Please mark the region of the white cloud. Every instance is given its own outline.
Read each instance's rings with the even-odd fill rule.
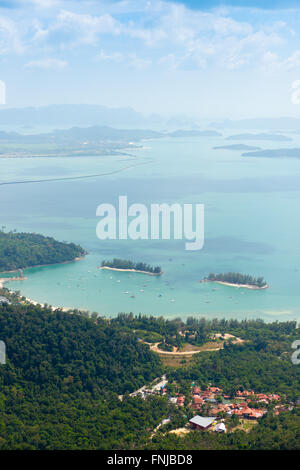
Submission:
[[[283,62],[283,66],[287,69],[291,69],[295,68],[300,67],[300,50],[296,50],[292,55],[285,60]]]
[[[9,19],[5,17],[1,16],[0,19],[0,54],[7,54],[11,52],[18,53],[22,53],[24,49],[20,39],[19,34],[16,23]]]
[[[140,70],[148,68],[151,64],[153,62],[149,59],[146,59],[138,57],[134,54],[129,54],[128,59],[129,64],[136,69]]]
[[[262,61],[262,65],[264,69],[291,70],[296,68],[300,68],[300,50],[295,50],[292,54],[285,59],[280,58],[278,54],[269,51],[263,56]]]
[[[97,60],[110,61],[118,63],[123,62],[124,58],[124,55],[120,53],[116,52],[111,53],[107,53],[103,50],[101,50],[99,54],[96,57]]]
[[[41,22],[37,20],[34,20],[33,23],[32,27],[33,31],[32,41],[39,41],[43,40],[48,37],[49,32],[47,28],[44,28]]]
[[[30,3],[39,8],[47,9],[50,8],[58,6],[61,2],[58,0],[29,0]],[[21,1],[25,4],[28,3],[28,0],[23,0]]]
[[[227,9],[219,9],[211,12],[201,11],[193,11],[180,4],[172,4],[158,1],[157,16],[153,12],[153,2],[149,2],[149,10],[152,14],[152,21],[145,26],[135,23],[129,24],[127,28],[121,29],[122,33],[142,41],[148,46],[159,48],[164,51],[159,62],[172,68],[195,69],[202,69],[210,65],[216,65],[230,69],[234,69],[253,64],[263,54],[271,47],[277,47],[284,42],[280,35],[279,30],[286,27],[285,21],[277,21],[263,29],[257,29],[247,21],[238,21],[230,17]]]
[[[263,54],[262,60],[265,65],[267,66],[275,64],[279,62],[279,57],[277,53],[272,53],[274,52],[267,51],[267,52]]]
[[[119,22],[113,18],[110,14],[104,14],[99,16],[95,16],[88,14],[79,14],[66,10],[62,10],[57,17],[57,21],[53,28],[54,32],[61,30],[65,33],[71,33],[77,40],[79,42],[90,44],[95,44],[99,35],[102,34],[106,34],[119,35],[121,26]]]
[[[24,66],[27,68],[31,68],[50,69],[61,69],[65,68],[68,64],[66,61],[58,59],[49,58],[47,59],[34,60],[29,62]]]
[[[146,45],[151,46],[157,45],[163,41],[168,39],[168,32],[161,28],[150,28],[146,29],[146,28],[137,27],[133,24],[129,24],[129,26],[125,26],[122,30],[122,33],[129,36],[129,37],[139,39],[143,41]]]
[[[173,69],[202,69],[215,66],[230,69],[236,69],[270,62],[275,63],[280,62],[282,67],[290,69],[298,66],[299,56],[286,48],[286,59],[271,60],[270,54],[276,54],[294,32],[289,23],[276,17],[265,22],[255,22],[253,15],[236,16],[233,8],[222,8],[206,11],[192,10],[181,4],[158,0],[124,0],[113,2],[106,0],[101,1],[57,0],[30,0],[37,8],[33,9],[33,16],[25,18],[17,27],[15,22],[6,18],[0,17],[0,53],[19,52],[25,49],[38,56],[57,55],[63,50],[74,50],[78,47],[107,47],[107,41],[113,42],[113,47],[124,50],[124,44],[128,43],[128,50],[126,54],[100,52],[98,59],[128,64],[141,69],[156,64]],[[29,2],[22,0],[23,5]]]
[[[127,54],[116,52],[108,53],[103,50],[101,50],[99,54],[96,56],[96,60],[105,61],[109,61],[117,63],[123,63],[136,69],[140,70],[145,69],[151,65],[152,60],[139,57],[134,53],[125,53]]]

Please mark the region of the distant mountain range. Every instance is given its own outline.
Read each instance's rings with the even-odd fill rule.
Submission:
[[[277,134],[269,134],[265,133],[253,134],[246,133],[244,134],[238,134],[227,137],[227,140],[252,140],[259,141],[257,140],[276,141],[292,141],[292,138],[283,135]]]
[[[132,141],[138,141],[146,139],[151,139],[167,137],[181,137],[222,136],[219,132],[210,130],[188,131],[180,130],[173,132],[161,132],[144,129],[117,129],[105,126],[92,126],[87,128],[73,127],[71,129],[57,130],[49,133],[24,135],[14,132],[8,132],[0,131],[0,141],[10,143],[30,143],[34,144],[38,143],[49,144],[49,143],[62,144],[88,143],[88,144],[100,142],[123,142],[128,143]]]
[[[237,120],[230,120],[230,119],[218,122],[214,122],[210,123],[209,127],[217,129],[256,129],[262,129],[277,130],[282,131],[300,129],[300,118],[284,117],[279,118],[257,118]]]
[[[243,144],[233,144],[229,145],[226,145],[213,147],[214,150],[227,150],[246,151],[246,150],[253,151],[259,150],[261,149],[260,147]]]
[[[222,136],[223,135],[219,132],[212,130],[176,130],[178,131],[171,132],[164,134],[173,137],[199,137],[203,136],[212,137]]]
[[[247,157],[255,157],[276,158],[300,158],[300,148],[289,148],[287,149],[269,149],[251,152],[246,152],[242,154],[242,156]]]
[[[64,126],[68,127],[73,126],[89,126],[98,125],[102,126],[123,127],[129,128],[134,127],[147,127],[163,129],[190,128],[199,128],[194,120],[182,115],[165,118],[158,114],[144,115],[128,107],[124,108],[111,108],[98,105],[76,104],[68,105],[53,105],[37,107],[11,108],[0,110],[0,125],[18,126],[22,126],[27,129],[36,126],[44,126],[59,127]]]
[[[22,127],[27,130],[36,127],[47,126],[52,128],[61,127],[70,127],[75,126],[84,127],[97,125],[126,128],[149,128],[159,130],[193,129],[198,131],[199,127],[199,121],[195,118],[181,114],[169,117],[165,117],[157,113],[153,113],[147,115],[136,111],[130,107],[111,108],[106,106],[85,104],[60,104],[58,105],[52,105],[36,107],[12,108],[5,108],[0,110],[0,126],[9,126]],[[227,119],[227,120],[211,122],[207,127],[211,129],[221,130],[224,129],[260,129],[274,131],[300,131],[300,118],[283,117],[281,118],[268,118],[233,120]]]

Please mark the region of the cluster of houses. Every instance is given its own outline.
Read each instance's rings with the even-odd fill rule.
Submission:
[[[193,417],[189,422],[192,427],[198,429],[207,429],[211,428],[215,431],[220,432],[226,432],[226,428],[223,420],[218,424],[216,424],[219,418],[234,415],[241,418],[252,420],[256,420],[262,418],[267,413],[266,406],[272,402],[277,402],[281,401],[281,396],[277,394],[256,393],[252,390],[237,391],[235,397],[231,399],[229,395],[223,394],[223,390],[218,387],[211,386],[204,390],[197,386],[192,386],[192,401],[189,403],[190,409],[199,411],[204,409],[207,416],[203,417],[198,415]],[[186,398],[184,395],[177,394],[177,396],[169,398],[170,402],[176,404],[181,407],[185,406]],[[274,409],[275,415],[287,409],[285,405],[277,404]],[[254,408],[249,406],[250,402],[256,402],[258,407]],[[164,396],[167,392],[166,385],[161,391]]]
[[[167,390],[167,384],[168,382],[166,378],[166,377],[165,373],[160,379],[156,379],[152,384],[152,385],[148,387],[145,385],[139,389],[135,391],[130,394],[131,397],[138,396],[139,396],[144,399],[151,395],[162,394],[166,394]],[[119,397],[120,401],[124,398],[121,394]]]
[[[248,390],[240,391],[238,390],[236,393],[236,397],[239,398],[251,397],[255,396],[255,401],[260,402],[268,403],[272,401],[278,401],[281,399],[280,395],[276,394],[270,394],[256,393],[253,391],[246,391]]]
[[[187,403],[191,410],[200,411],[206,416],[195,415],[189,420],[188,426],[194,429],[201,430],[208,430],[220,433],[227,432],[225,421],[226,417],[235,416],[249,420],[257,420],[263,417],[267,412],[266,408],[270,403],[274,402],[273,411],[277,416],[281,412],[293,409],[293,405],[289,404],[284,404],[281,396],[277,394],[256,393],[252,390],[237,391],[234,397],[224,394],[222,389],[211,385],[204,390],[192,383],[191,389],[192,393],[192,400],[184,395],[177,392],[171,397],[168,388],[168,381],[165,374],[160,379],[156,379],[149,387],[144,386],[132,393],[131,396],[140,396],[145,399],[150,395],[157,394],[168,396],[169,403],[173,403],[179,407],[184,407]],[[169,418],[161,423],[157,428],[164,424],[169,423]],[[256,404],[254,409],[251,404]],[[122,400],[122,396],[118,397]]]
[[[213,404],[217,403],[216,396],[220,395],[222,391],[220,388],[216,387],[208,387],[206,390],[202,391],[199,387],[195,386],[194,388],[193,386],[193,396],[192,401],[189,406],[193,409],[197,410],[202,409],[202,408],[205,403],[209,403]]]
[[[275,401],[273,411],[277,416],[280,412],[289,410],[291,407],[282,403],[282,397],[277,394],[256,393],[252,390],[250,391],[246,390],[242,391],[238,390],[233,398],[228,395],[224,394],[222,389],[211,385],[204,390],[193,384],[192,387],[192,399],[188,404],[191,410],[200,411],[204,412],[205,416],[201,416],[197,415],[189,420],[189,424],[193,429],[204,430],[211,430],[220,433],[227,432],[224,417],[234,416],[250,420],[256,420],[261,418],[267,413],[266,406]],[[140,396],[145,399],[147,396],[155,394],[168,395],[168,382],[164,374],[161,379],[157,379],[153,385],[149,387],[144,386],[130,395],[132,396]],[[169,396],[169,402],[174,404],[180,407],[184,407],[187,403],[187,396],[176,392],[175,396]],[[255,408],[249,406],[251,402],[257,404]]]
[[[224,413],[229,416],[234,415],[248,419],[258,419],[264,416],[266,411],[263,407],[274,401],[280,401],[280,395],[274,394],[267,394],[259,393],[257,394],[253,391],[237,391],[235,398],[230,402],[230,396],[222,394],[222,389],[215,387],[210,387],[206,390],[202,391],[199,387],[195,386],[193,389],[193,395],[192,402],[190,405],[191,408],[197,410],[202,409],[203,405],[210,401],[211,407],[208,414],[212,416],[217,415],[220,413]],[[261,404],[262,408],[250,408],[248,404],[252,401]],[[222,398],[221,402],[216,401],[218,396]]]
[[[248,419],[258,419],[264,416],[267,411],[266,410],[249,408],[248,404],[249,400],[247,402],[239,403],[223,404],[219,404],[216,408],[212,408],[208,413],[212,415],[216,415],[221,412],[226,413],[226,415],[230,416],[234,415]]]

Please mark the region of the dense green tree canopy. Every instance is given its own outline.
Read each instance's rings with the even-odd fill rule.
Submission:
[[[182,438],[166,432],[186,424],[192,411],[187,407],[180,409],[169,403],[167,396],[150,396],[146,400],[136,397],[130,397],[129,393],[167,372],[170,383],[175,383],[175,389],[188,392],[193,382],[205,387],[210,383],[220,386],[231,395],[238,389],[252,388],[256,391],[286,394],[286,401],[296,405],[300,392],[300,369],[290,361],[290,344],[299,334],[294,322],[266,324],[260,320],[252,321],[188,319],[184,324],[180,319],[168,320],[160,318],[120,314],[117,318],[109,320],[75,310],[68,312],[19,303],[20,299],[3,289],[13,303],[0,305],[0,339],[5,341],[7,350],[7,365],[0,365],[0,449],[238,449],[299,449],[300,435],[300,420],[299,407],[274,417],[271,410],[249,433],[238,431],[222,435],[193,431]],[[158,356],[138,339],[139,335],[152,332],[163,337],[172,337],[184,329],[201,328],[208,334],[214,331],[230,331],[246,339],[241,345],[228,344],[224,350],[196,355],[181,368],[164,369]],[[170,424],[153,435],[153,431],[166,416],[171,418]],[[123,402],[117,396],[123,394]]]
[[[103,260],[101,264],[102,267],[108,267],[118,269],[132,269],[132,270],[148,272],[154,274],[160,274],[161,272],[161,267],[159,266],[153,267],[143,262],[134,262],[129,260],[125,260],[117,258],[112,259],[114,260]]]
[[[67,243],[59,242],[50,237],[45,237],[41,235],[32,233],[20,233],[0,231],[0,272],[35,266],[59,263],[71,261],[86,254],[85,250],[81,247],[72,243]]]
[[[218,281],[231,283],[239,285],[246,285],[258,287],[263,287],[267,285],[267,284],[263,277],[254,277],[248,274],[244,274],[232,272],[226,273],[220,273],[216,274],[211,272],[206,280],[211,281]]]

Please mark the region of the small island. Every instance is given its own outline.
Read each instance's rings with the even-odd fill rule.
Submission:
[[[300,157],[300,148],[283,148],[279,149],[268,149],[257,151],[246,152],[242,153],[242,157],[252,157],[273,158],[295,158],[299,159]]]
[[[265,289],[269,287],[267,283],[262,276],[256,278],[248,274],[246,275],[239,273],[230,272],[226,273],[222,273],[216,274],[211,272],[208,277],[199,282],[214,282],[230,286],[242,287],[250,289]]]
[[[160,266],[152,267],[146,263],[140,262],[135,263],[129,260],[124,260],[115,258],[111,261],[102,261],[101,266],[97,269],[108,269],[116,271],[125,271],[136,272],[156,276],[161,275],[162,271]]]
[[[214,130],[177,130],[167,134],[168,136],[173,137],[177,137],[181,138],[188,137],[205,137],[203,136],[210,137],[216,137],[221,136],[223,135],[219,132]]]
[[[288,141],[292,141],[293,139],[284,135],[280,134],[274,134],[262,133],[254,134],[246,133],[244,134],[237,134],[229,136],[225,139],[230,140],[254,140],[259,141],[257,140],[274,141],[283,141],[287,142]]]
[[[213,147],[214,150],[227,150],[246,151],[256,151],[261,150],[261,148],[257,146],[253,146],[245,144],[234,144],[230,145],[226,145]]]
[[[11,272],[21,270],[25,268],[72,262],[82,258],[87,253],[82,247],[73,243],[60,242],[51,237],[46,237],[42,235],[33,233],[17,233],[13,231],[8,232],[0,231],[0,272]]]

